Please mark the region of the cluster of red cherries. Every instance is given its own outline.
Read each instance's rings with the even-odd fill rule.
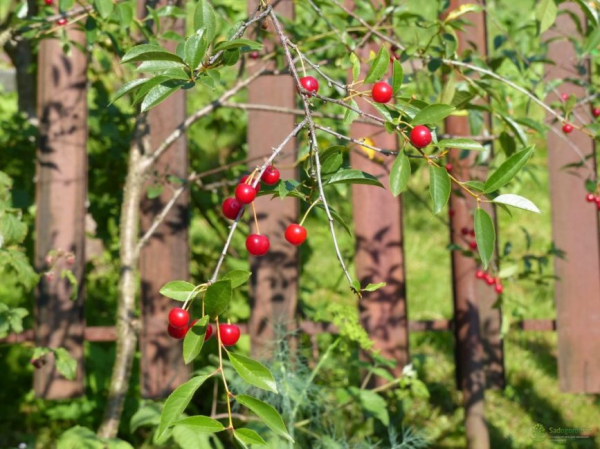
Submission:
[[[501,283],[500,278],[496,278],[490,274],[482,270],[477,270],[475,274],[476,278],[485,281],[488,286],[494,286],[494,289],[498,294],[502,294],[504,289]]]
[[[253,181],[253,174],[251,175],[244,175],[236,187],[234,197],[226,198],[222,204],[222,212],[225,217],[232,220],[237,219],[241,212],[244,206],[252,203],[261,189],[261,183],[256,184],[256,188],[251,185]],[[255,256],[264,256],[268,251],[270,246],[270,242],[268,237],[257,232],[248,236],[246,240],[246,247],[249,253]],[[302,244],[307,239],[307,232],[305,228],[299,224],[293,223],[288,226],[285,232],[285,239],[293,245],[297,246]],[[270,185],[276,185],[280,178],[280,171],[271,164],[263,173],[261,177],[262,184]]]
[[[168,319],[169,323],[168,328],[168,334],[175,339],[183,339],[189,330],[195,325],[198,320],[195,320],[190,323],[189,321],[190,317],[188,312],[181,308],[173,308],[169,313]],[[240,337],[240,331],[239,327],[233,324],[219,324],[219,330],[221,341],[224,346],[231,346],[236,344]],[[204,341],[210,339],[214,332],[212,324],[208,324]]]
[[[470,229],[464,226],[461,230],[461,234],[465,237],[469,237],[473,238],[475,237],[475,233],[474,229]],[[469,244],[469,248],[474,251],[477,250],[477,244],[475,240],[471,240],[467,243]]]
[[[570,134],[574,129],[573,124],[572,126],[569,122],[563,124],[562,129],[563,133],[568,134]],[[600,117],[600,107],[593,107],[592,109],[592,113],[593,117],[597,118]],[[562,101],[566,101],[569,99],[569,95],[565,93],[561,94],[561,96]]]
[[[595,203],[596,204],[598,209],[600,209],[600,196],[590,193],[589,192],[586,196],[586,201],[591,203]]]

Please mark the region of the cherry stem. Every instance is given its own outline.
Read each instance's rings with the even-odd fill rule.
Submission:
[[[302,219],[299,223],[299,226],[302,226],[312,208],[319,202],[321,201],[321,198],[319,197],[311,204],[304,214],[303,218]]]
[[[229,422],[229,427],[233,430],[232,414],[231,409],[230,398],[231,394],[229,390],[223,368],[222,346],[223,346],[220,333],[219,319],[217,316],[216,321],[217,334],[218,344],[219,368],[222,378],[226,394],[227,405]]]
[[[256,228],[256,232],[259,236],[260,234],[259,225],[258,223],[257,216],[254,204],[254,200],[251,204],[254,218]]]

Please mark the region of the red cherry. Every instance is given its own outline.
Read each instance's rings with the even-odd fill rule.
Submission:
[[[452,171],[453,167],[453,164],[449,163],[445,165],[445,167],[448,172]]]
[[[502,294],[503,292],[503,286],[501,284],[497,283],[494,288],[495,290],[498,294]]]
[[[168,320],[170,325],[177,328],[183,328],[183,327],[187,328],[189,320],[189,315],[187,311],[181,308],[173,308],[169,313]]]
[[[567,101],[569,99],[569,95],[567,93],[563,93],[561,94],[561,98],[563,101]]]
[[[600,197],[595,197],[595,201],[597,205],[598,209],[600,209]]]
[[[302,226],[298,224],[290,224],[287,228],[285,232],[285,239],[291,244],[296,246],[301,245],[305,241],[307,237],[307,233],[306,229]]]
[[[595,202],[596,200],[596,198],[594,194],[588,193],[586,196],[586,201],[589,202]]]
[[[272,185],[276,184],[279,180],[280,178],[280,174],[279,170],[272,165],[271,165],[264,171],[261,177],[262,181],[266,184],[268,185]]]
[[[41,357],[36,359],[31,359],[30,362],[36,369],[39,369],[43,367],[46,363],[45,357]]]
[[[268,237],[264,235],[254,234],[250,234],[246,240],[246,247],[249,253],[255,256],[261,256],[265,255],[268,251],[270,244]]]
[[[51,282],[54,280],[54,273],[52,272],[46,272],[44,275],[44,279],[45,277],[46,281]]]
[[[469,246],[471,250],[475,251],[477,249],[477,245],[476,241],[471,241],[470,243],[469,241]]]
[[[387,82],[381,81],[374,84],[372,88],[372,97],[375,102],[380,103],[385,103],[389,102],[392,98],[393,94],[393,89]]]
[[[479,279],[484,279],[486,275],[486,273],[482,270],[477,270],[475,274],[476,278]]]
[[[45,0],[44,3],[49,6],[53,4],[53,0]]]
[[[257,51],[253,51],[249,53],[249,56],[250,58],[255,60],[259,58],[259,52]]]
[[[563,133],[568,134],[572,132],[574,128],[573,127],[571,124],[567,123],[565,123],[562,127],[562,129]]]
[[[168,329],[168,333],[172,338],[180,340],[184,338],[188,331],[188,327],[175,327],[170,324],[169,323]]]
[[[240,330],[238,326],[230,324],[219,324],[219,332],[221,341],[224,346],[230,346],[235,345],[238,341],[240,337]]]
[[[256,189],[250,185],[246,184],[238,184],[235,191],[235,196],[238,201],[243,204],[248,204],[252,202],[255,198],[257,193]]]
[[[206,341],[211,338],[212,335],[214,331],[213,330],[212,324],[208,324],[206,331],[205,337],[204,341]]]
[[[57,25],[62,26],[66,25],[67,23],[67,19],[65,18],[61,18],[56,21]]]
[[[300,78],[300,83],[305,90],[312,94],[317,93],[319,88],[319,84],[317,79],[311,76],[307,76]]]
[[[464,226],[461,230],[462,235],[466,235],[465,236],[469,234],[469,228],[465,227]]]
[[[455,213],[456,212],[452,209],[449,209],[448,212],[450,217],[454,217]]]
[[[249,175],[247,174],[241,177],[239,183],[242,184],[247,184],[246,182],[249,177]],[[256,187],[256,193],[258,194],[260,191],[261,187],[261,183],[259,182]],[[256,178],[254,178],[253,181],[248,184],[249,185],[253,184],[253,183]]]
[[[592,115],[597,118],[598,117],[600,117],[600,108],[596,107],[592,109]]]
[[[232,220],[236,219],[243,205],[238,201],[234,198],[226,198],[222,205],[222,212],[225,217]]]
[[[432,140],[432,136],[430,131],[427,127],[422,125],[418,125],[413,128],[410,134],[410,138],[411,142],[415,147],[419,148],[423,148],[430,144]]]
[[[496,284],[494,283],[496,282],[494,277],[489,274],[486,273],[485,277],[484,278],[486,283],[491,286],[492,285]]]
[[[469,234],[473,237],[475,237],[475,233],[474,229],[471,229],[469,232]]]

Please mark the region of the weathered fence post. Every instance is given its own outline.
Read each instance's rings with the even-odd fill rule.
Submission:
[[[71,381],[64,378],[56,370],[54,363],[49,363],[34,373],[34,387],[36,395],[48,399],[56,399],[73,397],[84,393],[83,341],[85,324],[84,311],[85,223],[87,187],[87,154],[86,149],[87,127],[86,71],[88,58],[73,44],[68,55],[64,53],[62,42],[56,39],[43,39],[39,46],[38,73],[38,115],[40,122],[39,148],[37,165],[35,266],[40,273],[51,269],[52,275],[43,278],[37,288],[36,315],[36,345],[54,348],[64,347],[77,362],[76,378]],[[85,47],[85,35],[69,25],[67,29],[68,39]],[[60,250],[74,254],[74,260],[63,256],[54,261],[46,260],[50,250]],[[78,283],[76,292],[68,279],[60,276],[63,269],[72,270]]]
[[[173,342],[166,332],[169,311],[173,304],[171,300],[159,294],[159,290],[166,282],[177,279],[188,280],[190,259],[188,236],[189,208],[189,196],[186,191],[178,200],[176,205],[157,229],[140,254],[141,300],[142,324],[140,335],[141,361],[141,391],[143,397],[154,398],[166,397],[173,389],[188,379],[190,369],[183,363],[182,346]],[[185,120],[186,114],[185,90],[180,90],[148,113],[148,121],[151,147],[155,148],[179,125]],[[187,141],[185,137],[179,139],[159,158],[153,169],[158,179],[149,179],[148,183],[165,183],[164,175],[172,175],[184,180],[188,175],[188,160]],[[147,230],[172,196],[170,189],[165,189],[162,195],[154,199],[143,198],[141,204],[141,230],[142,234]],[[175,20],[163,20],[164,26],[168,25],[176,32],[185,33],[185,21],[181,19]],[[175,43],[170,42],[165,46],[175,52]],[[162,0],[156,7],[172,3]],[[142,6],[147,2],[141,2]]]
[[[297,199],[289,198],[282,201],[277,199],[273,200],[263,196],[255,201],[260,231],[270,238],[270,249],[268,255],[261,257],[251,257],[251,302],[252,310],[249,325],[253,353],[258,354],[275,338],[275,325],[289,326],[293,322],[297,306],[298,268],[297,249],[283,239],[286,226],[297,221],[298,211]],[[296,116],[266,111],[250,111],[248,115],[248,154],[250,158],[269,154],[271,148],[279,144],[295,125]],[[293,80],[288,74],[259,76],[249,87],[249,102],[289,108],[295,108],[297,95]],[[282,180],[297,177],[294,165],[296,153],[293,139],[284,150],[284,154],[275,161],[281,173]],[[268,29],[259,31],[264,34],[265,53],[271,51],[277,43],[273,31],[273,25],[267,20]],[[288,17],[293,17],[294,7],[292,0],[283,0],[276,5],[277,14]],[[250,59],[246,62],[251,73],[258,62]],[[248,0],[249,11],[253,11],[257,3],[253,0]],[[250,207],[245,216],[250,217],[252,212]],[[251,233],[257,231],[253,224]]]
[[[386,282],[387,286],[371,293],[366,292],[359,302],[360,320],[374,342],[374,348],[380,350],[382,355],[398,362],[393,374],[399,376],[409,359],[407,308],[405,281],[405,270],[402,222],[402,202],[400,198],[394,198],[388,189],[389,171],[394,159],[377,154],[372,160],[362,153],[353,144],[351,155],[351,166],[376,176],[386,188],[382,189],[371,186],[352,184],[353,215],[356,244],[356,252],[355,259],[357,276],[363,286],[369,283]],[[370,138],[377,147],[390,150],[398,150],[397,136],[387,133],[383,127],[362,123],[353,123],[350,134],[357,139]],[[366,112],[377,114],[376,109],[362,100],[358,100],[360,108]],[[377,48],[367,46],[358,53],[362,60],[367,59],[370,49],[377,51]],[[375,383],[385,382],[383,378],[376,378]],[[361,77],[366,76],[367,71],[363,70]]]
[[[558,278],[555,285],[557,315],[559,383],[563,391],[583,393],[600,393],[600,296],[600,261],[598,225],[598,211],[595,205],[585,202],[585,179],[596,179],[596,165],[593,140],[576,129],[572,134],[565,136],[548,131],[548,158],[552,212],[553,240],[557,248],[567,253],[565,259],[555,258],[555,273]],[[580,68],[584,68],[586,83],[590,82],[590,61],[580,62],[577,68],[572,62],[578,61],[577,53],[567,37],[578,33],[573,20],[568,14],[559,14],[554,29],[547,32],[544,36],[546,40],[555,39],[549,43],[549,59],[562,62],[554,65],[548,64],[546,74],[549,79],[573,78]],[[575,96],[580,100],[587,95],[585,88],[569,81],[559,87],[560,92]],[[574,13],[582,22],[586,20],[579,6],[574,3],[561,3],[560,11]],[[564,169],[567,164],[580,162],[580,158],[570,145],[577,145],[583,157],[588,158],[583,166]],[[573,122],[580,123],[581,118],[585,124],[590,120],[590,113],[579,108]],[[557,95],[551,93],[550,100],[561,101]]]

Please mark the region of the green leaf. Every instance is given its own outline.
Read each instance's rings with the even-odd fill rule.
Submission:
[[[171,424],[174,426],[183,426],[187,427],[192,428],[197,431],[205,433],[213,433],[220,432],[226,428],[218,421],[209,417],[198,415],[177,420]]]
[[[389,180],[390,191],[395,198],[406,189],[411,173],[411,168],[409,159],[403,151],[397,156],[391,168]]]
[[[528,199],[514,194],[504,194],[498,196],[492,200],[494,203],[503,204],[517,208],[537,213],[540,213],[540,211],[534,203]]]
[[[479,143],[473,140],[464,138],[454,138],[450,139],[444,139],[435,144],[439,148],[455,148],[468,150],[475,151],[483,151],[484,147]]]
[[[250,271],[242,270],[233,270],[222,276],[222,280],[231,280],[231,288],[233,289],[245,284],[250,277],[252,273]]]
[[[232,295],[232,281],[228,280],[221,280],[210,285],[207,290],[204,298],[205,310],[207,314],[214,318],[226,311],[230,303]]]
[[[523,145],[527,145],[527,136],[522,128],[516,121],[509,117],[505,115],[500,115],[501,118],[506,124],[513,132],[515,136],[517,136]]]
[[[356,102],[352,99],[350,101],[350,106],[351,106],[356,110],[352,110],[345,107],[345,111],[343,120],[343,124],[346,125],[350,125],[355,120],[359,117],[359,113],[355,111],[358,110],[358,106]]]
[[[114,8],[114,4],[112,0],[94,0],[94,5],[96,9],[99,13],[101,17],[105,19],[109,17],[111,14]]]
[[[53,350],[56,361],[56,368],[60,374],[67,379],[72,380],[76,377],[77,362],[69,353],[66,349],[60,347]]]
[[[147,188],[147,195],[146,195],[148,199],[154,199],[159,197],[163,194],[164,186],[162,185],[152,185]]]
[[[250,384],[257,387],[274,393],[278,393],[276,383],[270,371],[263,365],[257,361],[239,354],[229,352],[229,358],[233,367],[240,377]]]
[[[183,302],[187,300],[191,292],[194,290],[195,286],[189,282],[178,280],[169,282],[162,287],[159,292],[164,296],[179,301]]]
[[[328,179],[323,183],[329,185],[342,183],[357,184],[362,184],[373,185],[383,187],[379,180],[372,175],[355,169],[341,169],[335,173]]]
[[[12,213],[6,213],[0,217],[0,239],[4,241],[0,246],[5,246],[22,243],[28,233],[27,225],[20,220],[20,217]]]
[[[176,54],[166,50],[159,46],[154,44],[142,44],[134,47],[127,52],[123,57],[121,61],[123,63],[131,62],[154,61],[171,61],[178,62],[183,64],[184,62],[182,58]]]
[[[261,445],[266,445],[266,443],[262,437],[258,433],[253,430],[246,428],[243,428],[234,430],[234,436],[241,444],[248,445],[256,444]]]
[[[131,4],[127,3],[118,3],[117,6],[117,10],[119,17],[121,27],[124,29],[128,28],[131,24],[133,20],[134,14],[133,8]]]
[[[511,181],[524,166],[532,155],[534,150],[534,146],[530,146],[519,152],[514,154],[496,169],[489,177],[485,183],[484,188],[484,193],[488,193],[497,190]]]
[[[483,208],[477,208],[474,217],[474,227],[477,246],[482,262],[484,269],[487,269],[493,253],[495,242],[495,232],[493,222],[488,213]]]
[[[183,343],[183,355],[185,364],[188,364],[196,358],[202,349],[209,320],[209,316],[207,315],[198,320],[187,332]]]
[[[332,146],[323,151],[320,155],[321,167],[321,174],[328,174],[333,173],[340,169],[343,163],[343,154],[342,154],[344,147],[342,146]]]
[[[444,167],[436,167],[432,165],[429,167],[430,183],[430,194],[433,204],[433,213],[436,214],[440,212],[449,200],[451,189],[451,181],[449,175]]]
[[[384,398],[378,394],[370,390],[359,390],[360,402],[363,408],[382,422],[385,426],[389,426],[389,414],[387,408],[387,404]]]
[[[357,80],[359,78],[361,70],[361,64],[359,59],[355,53],[351,53],[350,55],[350,59],[352,66],[352,72],[353,82]]]
[[[151,78],[140,78],[129,82],[124,85],[119,89],[117,91],[113,97],[110,104],[114,103],[117,100],[129,92],[141,85],[147,82]]]
[[[175,81],[169,81],[160,84],[152,88],[145,97],[141,105],[141,112],[145,112],[161,103],[178,90],[184,83],[181,81]]]
[[[535,11],[535,15],[536,19],[540,24],[540,33],[542,33],[549,29],[555,22],[556,20],[558,10],[556,5],[555,0],[540,0],[537,4]]]
[[[364,82],[365,84],[372,83],[379,80],[383,75],[387,72],[390,59],[389,52],[385,46],[381,46],[381,47],[377,55],[374,59],[366,76]]]
[[[150,402],[141,406],[134,414],[131,418],[129,425],[130,430],[133,434],[136,430],[141,427],[150,426],[155,427],[159,425],[160,420],[161,408],[159,404]]]
[[[398,60],[394,59],[392,70],[393,68],[392,83],[393,95],[396,96],[399,92],[401,88],[403,81],[404,74],[403,73],[403,68],[401,64]]]
[[[277,410],[270,405],[262,401],[247,395],[237,395],[235,398],[237,402],[246,407],[253,412],[272,430],[277,434],[285,438],[292,443],[295,442],[289,434],[283,421]]]
[[[236,64],[239,60],[241,56],[240,50],[238,49],[230,49],[232,50],[227,50],[223,52],[222,59],[224,65],[227,66],[231,66]]]
[[[59,5],[59,9],[61,12],[65,12],[69,10],[74,6],[75,2],[75,0],[59,0],[58,5]]]
[[[386,282],[382,282],[380,283],[374,284],[370,283],[362,290],[364,291],[373,292],[378,290],[381,288],[386,286],[387,285]]]
[[[208,46],[208,42],[205,35],[204,29],[201,29],[187,39],[184,48],[184,59],[186,63],[190,68],[195,69],[199,66],[206,53]]]
[[[438,103],[439,104],[432,104],[427,106],[417,113],[411,122],[412,125],[417,126],[415,125],[430,124],[435,123],[444,119],[452,113],[455,109],[455,107],[450,105]]]
[[[194,16],[194,26],[195,30],[205,29],[205,34],[209,44],[214,39],[216,32],[216,18],[215,13],[210,3],[205,0],[199,0],[195,9]]]
[[[197,376],[182,384],[168,397],[162,410],[160,424],[156,433],[156,441],[159,442],[163,439],[168,428],[178,419],[190,402],[193,396],[198,389],[210,376]]]
[[[224,50],[237,49],[244,47],[248,47],[249,50],[259,50],[263,48],[262,44],[252,40],[244,38],[232,40],[227,41],[223,41],[219,43],[214,47],[213,51],[216,52]]]
[[[153,73],[166,72],[161,75],[165,75],[165,81],[175,78],[179,79],[179,77],[174,77],[166,73],[167,71],[175,69],[183,70],[185,66],[178,62],[172,61],[143,61],[135,70],[140,73]],[[190,78],[187,76],[183,79],[187,80]]]

